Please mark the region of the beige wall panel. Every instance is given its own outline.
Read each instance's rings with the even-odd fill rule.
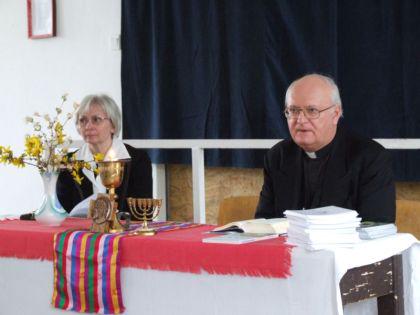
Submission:
[[[168,204],[168,220],[181,221],[192,221],[193,217],[193,210],[191,166],[187,165],[168,165],[166,174],[168,182],[167,186]]]
[[[206,167],[205,172],[206,215],[206,223],[215,224],[217,220],[218,210],[220,201],[227,197],[233,196],[250,195],[258,195],[261,189],[263,178],[262,169],[231,168]],[[176,220],[191,221],[193,218],[192,193],[192,187],[191,166],[185,165],[168,165],[167,169],[168,187],[168,215],[169,220]]]

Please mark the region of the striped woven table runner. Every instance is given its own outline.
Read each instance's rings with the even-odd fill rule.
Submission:
[[[119,244],[123,235],[94,233],[83,231],[64,231],[66,232],[57,233],[54,238],[54,289],[52,301],[52,305],[57,308],[79,312],[97,313],[106,314],[121,314],[125,309],[122,299],[120,281]]]

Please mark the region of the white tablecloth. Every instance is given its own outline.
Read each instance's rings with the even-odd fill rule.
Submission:
[[[127,308],[125,314],[153,315],[168,314],[198,314],[202,315],[227,314],[238,314],[325,315],[333,315],[342,314],[340,294],[338,290],[339,280],[347,269],[375,262],[403,252],[405,297],[405,307],[406,315],[420,315],[420,246],[410,234],[399,234],[379,240],[364,242],[352,249],[309,252],[301,248],[294,248],[292,255],[292,276],[287,279],[211,275],[123,268],[121,276],[124,303]],[[9,258],[0,258],[0,315],[51,314],[60,314],[69,313],[50,307],[52,293],[53,275],[52,262]],[[376,314],[375,303],[367,303],[346,306],[344,314]]]

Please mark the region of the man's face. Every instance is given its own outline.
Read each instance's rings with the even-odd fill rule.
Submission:
[[[330,107],[331,108],[321,112],[318,118],[310,119],[305,116],[304,112],[300,112],[298,118],[288,118],[288,125],[291,136],[295,143],[307,152],[314,152],[324,147],[332,141],[336,133],[338,121],[341,114],[341,110],[339,106],[333,106],[331,95],[331,87],[321,79],[316,77],[308,76],[297,82],[291,92],[287,104],[287,108],[302,109],[316,109],[320,111]]]

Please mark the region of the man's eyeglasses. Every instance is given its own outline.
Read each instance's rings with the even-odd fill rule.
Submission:
[[[101,125],[104,120],[109,120],[109,118],[97,116],[93,116],[89,118],[84,116],[83,116],[78,119],[78,125],[82,127],[85,127],[89,122],[90,121],[92,125],[96,126]]]
[[[304,115],[307,119],[316,119],[320,117],[320,113],[327,110],[332,108],[337,105],[334,104],[324,109],[320,110],[316,108],[311,106],[302,108],[291,106],[292,107],[287,107],[284,111],[284,113],[287,119],[297,119],[302,111]]]

